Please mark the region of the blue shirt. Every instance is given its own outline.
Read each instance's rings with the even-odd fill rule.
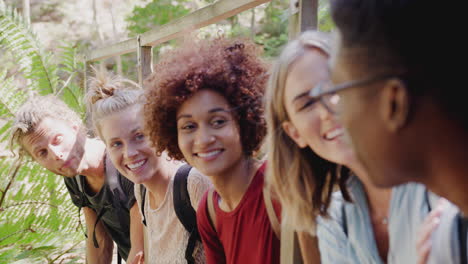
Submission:
[[[335,192],[329,210],[330,218],[317,217],[317,232],[322,263],[342,263],[377,264],[384,263],[379,255],[372,227],[367,200],[362,183],[356,177],[352,177],[348,184],[348,189],[353,200],[352,203],[344,201],[341,192]],[[422,184],[410,183],[392,188],[392,192],[388,222],[389,234],[389,249],[387,263],[417,263],[418,257],[416,247],[417,235],[421,224],[429,212],[429,205],[437,198],[428,192]]]
[[[460,255],[461,255],[459,235],[459,229],[458,217],[460,211],[458,207],[453,204],[449,204],[444,210],[441,214],[440,221],[435,231],[431,234],[432,245],[431,250],[427,264],[436,264],[440,263],[449,264],[457,264],[461,263]]]

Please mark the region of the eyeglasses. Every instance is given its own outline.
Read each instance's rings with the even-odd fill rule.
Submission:
[[[394,78],[399,78],[399,76],[394,74],[387,74],[362,80],[356,80],[343,83],[335,86],[331,81],[326,81],[320,83],[314,87],[309,91],[309,96],[316,99],[320,101],[329,112],[333,114],[339,114],[342,102],[342,98],[338,93],[346,89],[359,86],[364,86],[379,81]]]

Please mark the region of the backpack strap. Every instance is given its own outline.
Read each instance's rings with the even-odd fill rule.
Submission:
[[[458,235],[460,247],[460,263],[463,264],[467,264],[468,262],[467,249],[467,245],[468,225],[468,220],[463,218],[463,216],[459,212],[457,216],[458,218]]]
[[[192,166],[185,164],[179,168],[176,174],[174,179],[173,192],[173,197],[174,209],[177,216],[179,220],[190,235],[189,236],[188,242],[185,253],[185,257],[188,263],[189,264],[194,264],[195,262],[193,255],[197,242],[198,241],[202,241],[198,232],[196,216],[196,212],[192,206],[188,189],[188,176]]]
[[[74,177],[77,183],[78,188],[80,193],[79,192],[80,202],[80,206],[78,206],[78,218],[79,226],[81,226],[83,232],[86,238],[88,238],[87,231],[84,230],[83,225],[81,221],[81,208],[85,206],[85,200],[86,198],[84,193],[82,184],[81,177],[80,175],[77,175]]]
[[[149,256],[148,253],[149,247],[148,242],[149,242],[148,238],[145,211],[145,206],[146,190],[145,186],[142,184],[138,184],[137,186],[136,184],[137,190],[136,189],[137,196],[139,192],[140,198],[140,202],[141,201],[140,207],[142,218],[142,223],[144,224],[143,228],[144,246],[144,256]]]
[[[76,175],[75,178],[75,179],[77,182],[78,188],[81,193],[83,193],[83,188],[81,179],[80,175]]]
[[[216,231],[216,214],[214,206],[214,189],[212,188],[208,190],[207,199],[208,218],[209,218],[211,224],[214,230]]]
[[[273,206],[273,204],[270,191],[264,187],[263,192],[263,196],[266,209],[269,220],[273,230],[278,239],[282,238],[281,237],[281,229],[279,221]]]
[[[122,177],[106,154],[104,157],[104,166],[105,180],[105,184],[108,184],[112,194],[112,206],[118,213],[119,223],[122,228],[129,227],[129,218],[125,215],[124,208],[121,202],[128,200],[126,195],[121,188],[120,177]],[[94,246],[99,249],[99,246],[96,237],[96,227],[98,223],[104,214],[109,208],[105,206],[100,211],[97,216],[95,224],[94,223],[93,238]]]
[[[280,264],[288,264],[293,263],[298,264],[303,263],[302,257],[297,234],[294,229],[284,224],[281,226],[282,232],[281,230],[280,257]]]
[[[140,206],[142,217],[142,222],[146,228],[147,225],[145,213],[145,206],[146,190],[145,186],[141,185],[139,185],[141,201],[141,206]]]

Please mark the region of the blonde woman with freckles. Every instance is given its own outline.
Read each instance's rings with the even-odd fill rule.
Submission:
[[[317,100],[309,95],[310,90],[321,83],[329,81],[328,61],[331,47],[329,35],[313,31],[304,33],[286,46],[274,65],[266,94],[266,102],[268,130],[269,167],[267,171],[267,180],[278,195],[283,206],[285,221],[296,229],[305,231],[318,236],[321,263],[416,263],[417,257],[415,245],[417,228],[429,211],[427,193],[423,185],[411,184],[391,189],[378,189],[371,184],[366,173],[356,159],[354,153],[346,141],[343,128]],[[332,194],[332,190],[337,183],[341,190]]]
[[[145,227],[145,253],[138,256],[134,263],[159,263],[205,263],[204,251],[200,240],[194,240],[195,244],[191,244],[192,234],[199,231],[193,230],[189,233],[184,221],[189,218],[180,218],[176,211],[175,205],[179,204],[176,199],[178,190],[176,176],[185,166],[169,161],[165,153],[158,153],[151,147],[144,131],[143,117],[141,112],[143,104],[143,90],[136,84],[119,76],[115,76],[105,72],[96,72],[97,75],[90,84],[90,89],[88,93],[88,102],[95,130],[106,146],[108,154],[112,162],[122,175],[135,183],[135,194]],[[196,227],[195,211],[203,194],[211,185],[208,179],[197,171],[189,167],[185,182],[188,197],[183,200],[186,207],[192,208],[194,216],[192,225]],[[146,192],[141,191],[144,185]],[[193,250],[190,245],[194,246]]]

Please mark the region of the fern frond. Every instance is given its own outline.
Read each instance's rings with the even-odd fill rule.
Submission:
[[[32,83],[30,88],[37,91],[41,94],[46,94],[54,92],[56,83],[54,83],[53,72],[50,71],[52,65],[48,63],[47,57],[45,53],[42,49],[40,43],[32,30],[23,20],[16,10],[10,7],[6,6],[3,0],[0,0],[0,43],[5,50],[9,52],[13,56],[20,67],[20,70],[25,74],[26,78],[31,79]]]

